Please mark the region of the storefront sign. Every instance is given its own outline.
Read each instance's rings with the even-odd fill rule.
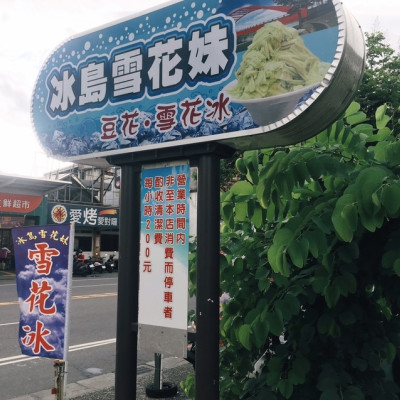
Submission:
[[[3,193],[0,192],[0,212],[17,213],[26,214],[33,211],[41,204],[42,200],[42,196],[35,196],[19,194]]]
[[[128,18],[72,38],[64,43],[50,56],[40,72],[32,101],[33,123],[40,141],[52,156],[78,161],[137,151],[211,141],[217,141],[242,149],[298,142],[317,133],[338,117],[350,102],[361,79],[364,62],[364,45],[362,32],[338,0],[309,1],[302,9],[295,0],[282,3],[277,0],[183,0],[146,14]]]
[[[77,226],[95,227],[102,228],[108,228],[119,229],[119,208],[110,208],[87,206],[64,204],[56,203],[58,204],[53,204],[49,203],[48,223],[62,224],[67,223],[73,223]]]
[[[73,228],[69,225],[61,225],[56,227],[52,226],[37,226],[16,228],[12,230],[15,256],[16,279],[20,310],[19,341],[21,352],[26,355],[62,359],[66,360],[68,348],[68,327],[70,286],[72,282],[72,260]]]
[[[5,229],[15,228],[16,227],[23,226],[25,221],[25,217],[23,216],[0,216],[0,228]]]
[[[155,352],[179,356],[185,355],[187,343],[188,277],[189,228],[189,196],[190,192],[189,181],[190,168],[188,163],[181,165],[171,165],[155,168],[143,168],[142,173],[141,213],[139,312],[140,336],[140,346]]]

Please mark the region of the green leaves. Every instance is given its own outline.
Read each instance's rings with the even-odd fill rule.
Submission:
[[[281,378],[278,384],[279,393],[280,392],[285,399],[289,399],[292,396],[293,392],[293,386],[292,382],[288,379]]]
[[[231,300],[222,306],[221,333],[221,385],[227,393],[223,399],[238,398],[264,398],[278,399],[317,398],[327,400],[364,399],[364,392],[375,398],[392,398],[394,383],[390,379],[382,385],[383,364],[393,362],[398,355],[400,344],[399,328],[400,324],[400,228],[397,220],[400,216],[400,138],[393,133],[393,120],[388,117],[389,106],[378,107],[375,118],[368,121],[360,104],[353,103],[343,117],[316,137],[294,146],[245,152],[235,165],[245,179],[234,184],[228,192],[221,194],[221,246],[226,255],[221,257],[221,290],[230,294]],[[254,366],[261,358],[266,363],[254,372]]]
[[[309,243],[306,237],[298,237],[297,230],[292,230],[291,227],[286,226],[281,229],[277,230],[273,240],[273,243],[268,251],[268,260],[274,272],[278,272],[285,276],[289,273],[289,267],[287,255],[288,255],[290,260],[296,267],[301,268],[305,265],[309,251]]]
[[[293,241],[291,241],[288,247],[288,253],[290,257],[292,262],[296,267],[300,268],[304,266],[307,259],[308,252],[309,248],[309,244],[307,240],[308,239],[303,238],[302,239]]]
[[[390,120],[390,118],[386,113],[387,109],[387,105],[385,104],[377,108],[375,115],[377,128],[380,129],[384,129]]]
[[[350,386],[348,387],[347,387],[344,393],[344,398],[350,400],[365,400],[365,397],[361,389],[355,386]]]
[[[287,293],[283,300],[283,311],[282,309],[283,314],[286,318],[288,320],[293,316],[298,315],[300,312],[301,307],[300,302],[297,296],[294,295],[289,292],[290,293]]]
[[[278,357],[271,358],[267,365],[268,370],[267,377],[267,384],[272,387],[275,387],[278,392],[286,399],[290,399],[292,396],[296,386],[304,383],[311,366],[309,360],[300,354],[294,356],[294,358],[287,366],[284,364],[282,359]]]
[[[302,384],[305,382],[308,371],[309,372],[310,368],[310,364],[309,360],[304,357],[301,356],[296,358],[295,359],[292,364],[292,367],[288,374],[289,379],[291,383],[295,385]]]
[[[265,213],[259,203],[254,201],[255,195],[255,186],[248,181],[237,181],[231,188],[229,192],[221,194],[221,216],[226,226],[231,229],[234,229],[235,224],[235,220],[239,222],[245,222],[250,221],[255,227],[260,228],[262,225],[265,218]]]
[[[340,291],[338,286],[336,285],[332,285],[325,288],[324,293],[325,299],[328,307],[331,309],[335,307],[339,299],[340,295]]]
[[[356,125],[366,121],[367,119],[367,118],[366,114],[360,111],[353,113],[346,118],[346,122],[350,125]]]
[[[386,210],[388,217],[394,217],[399,213],[400,209],[400,204],[399,200],[400,196],[400,184],[398,182],[388,185],[389,184],[384,185],[380,194],[380,200],[383,206]]]
[[[354,183],[347,188],[342,196],[337,199],[332,215],[332,222],[336,232],[342,241],[351,242],[360,222],[365,229],[372,232],[381,227],[385,217],[392,217],[397,215],[400,210],[400,205],[398,200],[400,193],[400,184],[397,178],[386,167],[380,166],[372,166],[363,169],[357,176]]]
[[[347,271],[346,271],[341,274],[335,277],[333,281],[333,286],[336,287],[341,295],[346,297],[350,294],[354,294],[356,291],[357,287],[357,283],[356,279],[354,275]]]
[[[253,192],[253,186],[250,182],[244,181],[238,181],[232,186],[230,191],[233,195],[240,196],[247,196],[252,194]]]
[[[391,364],[393,363],[397,354],[397,349],[395,345],[393,343],[389,342],[386,344],[385,350],[387,361]]]
[[[272,244],[268,251],[268,261],[271,267],[274,272],[282,274],[284,276],[290,276],[290,271],[288,262],[285,251],[285,247],[281,245],[276,244]]]
[[[221,194],[221,200],[220,198],[221,204],[221,216],[226,226],[232,229],[234,226],[234,210],[232,202],[232,194],[228,192],[229,193],[225,193]]]
[[[253,332],[252,340],[256,348],[261,349],[264,347],[266,342],[267,342],[269,334],[269,326],[267,320],[262,320],[261,317],[257,317],[254,321],[252,327],[252,334]]]
[[[240,326],[240,327],[238,331],[238,337],[240,342],[247,350],[251,350],[251,342],[250,338],[251,332],[251,327],[248,325],[247,324]]]
[[[246,151],[243,153],[243,157],[238,159],[235,164],[240,173],[244,174],[250,183],[257,184],[258,180],[258,151]]]
[[[270,332],[274,335],[278,337],[282,334],[283,330],[283,320],[282,313],[278,310],[274,311],[276,312],[269,312],[267,315],[266,319],[269,325]]]
[[[332,215],[332,222],[338,236],[344,241],[349,242],[353,239],[353,235],[357,228],[358,220],[358,211],[356,205],[356,200],[354,194],[343,194],[337,201],[334,209]]]
[[[270,386],[277,386],[281,378],[283,363],[281,359],[277,357],[273,358],[271,358],[269,362],[267,364],[268,371],[267,378],[267,384]]]

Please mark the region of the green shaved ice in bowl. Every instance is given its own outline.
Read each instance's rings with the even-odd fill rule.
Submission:
[[[331,65],[322,62],[308,50],[298,33],[294,28],[287,27],[278,21],[267,24],[256,32],[252,42],[243,56],[241,64],[236,73],[236,80],[227,85],[224,91],[229,95],[232,101],[244,105],[252,115],[254,122],[260,125],[266,125],[279,120],[291,113],[301,98],[309,91],[319,85]]]

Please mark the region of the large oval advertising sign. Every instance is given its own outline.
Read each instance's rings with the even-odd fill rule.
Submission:
[[[316,134],[338,118],[352,99],[361,79],[364,65],[364,46],[363,35],[358,25],[346,11],[339,0],[300,1],[294,0],[183,0],[146,13],[113,23],[71,38],[52,53],[40,71],[32,99],[32,117],[35,130],[43,146],[51,156],[78,162],[88,162],[125,153],[216,140],[239,150],[297,143]]]

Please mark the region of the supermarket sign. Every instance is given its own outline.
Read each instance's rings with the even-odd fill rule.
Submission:
[[[34,196],[30,195],[18,194],[6,193],[0,192],[0,212],[19,213],[26,214],[35,210],[42,202],[42,196]]]
[[[182,0],[141,15],[131,17],[69,39],[51,54],[39,73],[32,100],[32,121],[40,142],[51,156],[81,162],[145,150],[216,141],[238,149],[247,149],[295,143],[314,135],[336,120],[351,101],[361,79],[364,62],[364,45],[362,32],[339,0],[322,0],[300,9],[296,8],[297,0],[282,7],[277,0]]]

